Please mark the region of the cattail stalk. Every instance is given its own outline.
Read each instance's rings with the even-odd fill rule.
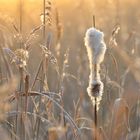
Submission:
[[[88,29],[86,33],[85,40],[85,45],[87,49],[87,52],[89,60],[90,69],[89,84],[88,89],[87,87],[88,94],[93,102],[93,105],[95,105],[94,98],[97,97],[98,104],[99,106],[99,100],[100,102],[103,91],[103,84],[100,77],[100,65],[101,63],[104,59],[105,52],[106,50],[106,46],[103,39],[104,37],[104,36],[103,32],[100,31],[95,28],[91,27],[93,28]]]
[[[104,36],[103,32],[102,32],[97,29],[93,27],[87,30],[85,37],[85,45],[87,49],[87,52],[89,60],[90,72],[89,81],[89,85],[87,89],[88,94],[90,98],[92,101],[93,105],[95,108],[95,127],[97,127],[97,110],[98,112],[100,102],[102,98],[103,88],[103,84],[100,77],[100,65],[104,59],[105,52],[106,50],[106,46],[104,42]],[[95,140],[97,139],[96,132],[95,130]],[[95,21],[95,16],[94,19]],[[94,25],[95,27],[95,22]]]
[[[95,102],[94,115],[95,127],[95,131],[94,140],[97,140],[97,134],[96,130],[98,126],[98,122],[97,111],[98,111],[97,104],[97,100],[95,96]],[[95,67],[95,71],[94,69],[95,73],[95,77],[99,76],[98,75],[97,70],[97,66],[96,68],[97,64]],[[93,26],[95,29],[95,16],[93,14]]]

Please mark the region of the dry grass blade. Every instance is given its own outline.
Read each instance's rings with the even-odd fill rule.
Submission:
[[[47,123],[51,126],[53,126],[53,123],[51,122],[47,119],[39,114],[34,113],[30,112],[26,112],[27,114],[28,115],[33,117],[34,116],[41,119],[41,120],[46,122]],[[5,113],[7,117],[13,117],[24,112],[19,111],[10,111]]]
[[[108,50],[109,55],[110,55],[115,66],[116,72],[116,78],[119,84],[120,81],[119,76],[120,78],[119,72],[118,63],[115,57],[111,52],[112,51]]]
[[[35,27],[30,33],[29,35],[32,35],[42,28],[42,25],[38,25],[40,26]]]
[[[15,92],[14,94],[4,100],[11,102],[12,102],[16,99],[19,100],[17,99],[21,96],[22,97],[26,97],[27,96],[26,93],[22,92],[18,91],[20,92]],[[42,94],[50,96],[56,96],[57,98],[61,98],[61,97],[58,93],[50,92],[42,92]],[[30,97],[35,96],[39,96],[38,92],[39,93],[40,92],[34,91],[28,91],[28,96],[32,96]],[[18,96],[15,95],[19,94],[18,95]]]
[[[13,23],[13,27],[18,34],[20,33],[16,25]]]
[[[119,134],[116,134],[120,131],[126,135],[125,133],[128,131],[128,132],[130,131],[129,118],[129,108],[126,102],[123,98],[118,98],[117,100],[116,98],[114,105],[112,115],[112,117],[110,129],[109,139],[111,140],[116,137],[114,136]],[[121,123],[123,124],[120,123],[125,121],[125,124]],[[120,128],[121,126],[121,130]],[[116,130],[118,131],[115,131]]]

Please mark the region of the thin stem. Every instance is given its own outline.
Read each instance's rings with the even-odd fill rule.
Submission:
[[[97,103],[97,99],[95,96],[95,104],[94,113],[94,117],[95,129],[94,140],[97,140],[97,127],[98,123],[97,125],[98,120],[97,115],[98,108]],[[98,73],[99,68],[97,67],[100,67],[96,64],[94,64],[94,79],[97,79],[98,75],[99,71]],[[95,26],[95,15],[93,15],[93,26],[95,29],[96,24]],[[94,93],[93,92],[93,94],[94,94]]]
[[[44,44],[46,44],[46,40],[45,42],[46,38],[46,17],[45,19],[46,13],[45,14],[46,10],[45,11],[46,4],[46,0],[43,0],[43,36]]]
[[[33,90],[34,87],[39,74],[41,68],[43,63],[43,59],[42,59],[39,64],[38,68],[37,69],[37,73],[36,71],[35,77],[31,86],[31,90]]]
[[[23,68],[19,68],[20,76],[20,85],[19,89],[22,93],[23,89],[24,79],[23,73],[24,75],[23,71],[24,73]],[[23,113],[22,113],[20,115],[20,135],[22,139],[24,136],[24,130],[23,117]],[[21,96],[18,101],[18,106],[20,102],[20,106],[21,112],[24,112],[23,111],[23,99]]]
[[[3,75],[2,68],[1,65],[2,67],[1,56],[0,58],[0,86],[3,82]]]
[[[19,30],[21,38],[20,41],[20,48],[22,48],[22,37],[23,25],[22,26],[23,22],[23,0],[20,0],[19,3]]]
[[[25,114],[27,112],[28,108],[28,99],[29,85],[29,75],[26,75],[25,80],[25,95],[26,93],[25,100]]]
[[[95,131],[94,140],[97,140],[97,127],[98,123],[97,112],[97,98],[95,96],[95,106],[94,113],[95,117],[94,115],[95,119],[94,117],[95,123]]]
[[[22,4],[23,2],[24,1],[20,0],[20,5],[19,3],[20,7],[19,5],[20,10],[19,8],[20,13],[18,14],[20,14],[19,17],[19,24],[20,34],[22,34],[22,25],[23,13],[23,8]]]
[[[95,15],[93,15],[93,24],[92,22],[94,29],[95,27]]]

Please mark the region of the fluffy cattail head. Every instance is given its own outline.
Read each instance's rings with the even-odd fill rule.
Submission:
[[[95,45],[99,43],[103,40],[104,35],[103,32],[99,31],[99,30],[94,28],[94,27],[90,28],[89,28],[86,33],[85,40],[85,45],[88,46],[92,47],[92,45],[95,49],[97,47]],[[93,45],[94,43],[94,47]]]
[[[94,65],[95,64],[99,64],[103,61],[105,52],[106,50],[106,46],[104,42],[104,33],[100,31],[99,30],[92,27],[93,28],[89,28],[86,33],[85,38],[85,46],[87,47],[88,55],[90,55],[89,58],[92,59]]]
[[[96,97],[99,105],[102,96],[103,90],[103,84],[101,80],[99,70],[100,72],[100,65],[101,63],[104,59],[105,52],[106,50],[106,46],[104,42],[104,36],[103,32],[99,31],[99,30],[92,27],[87,30],[85,37],[85,47],[86,45],[89,60],[90,68],[89,85],[87,89],[88,94],[91,99],[93,103],[94,104],[95,104],[94,99]]]

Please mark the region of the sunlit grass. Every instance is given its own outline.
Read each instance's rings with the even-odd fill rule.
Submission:
[[[46,5],[44,5],[43,0],[23,0],[20,8],[20,0],[0,0],[0,139],[4,139],[4,135],[10,137],[4,140],[29,140],[33,139],[46,140],[93,140],[96,129],[99,136],[99,140],[114,140],[127,139],[132,140],[139,139],[140,135],[139,128],[140,99],[139,95],[140,73],[140,30],[139,16],[140,12],[139,7],[140,1],[136,0],[70,0],[46,0]],[[104,33],[104,39],[100,43],[106,45],[107,49],[101,66],[91,63],[96,59],[95,56],[99,56],[99,50],[94,51],[98,45],[92,50],[92,54],[90,58],[91,64],[89,70],[89,65],[88,58],[84,41],[84,36],[87,29],[94,26]],[[92,80],[100,79],[104,86],[101,91],[102,95],[102,99],[100,103],[100,107],[97,114],[96,108],[89,98],[87,91],[89,75],[90,71],[94,76],[89,78]],[[93,91],[99,92],[100,83],[98,86],[91,86],[91,96]],[[96,40],[93,34],[90,41],[93,47]]]

